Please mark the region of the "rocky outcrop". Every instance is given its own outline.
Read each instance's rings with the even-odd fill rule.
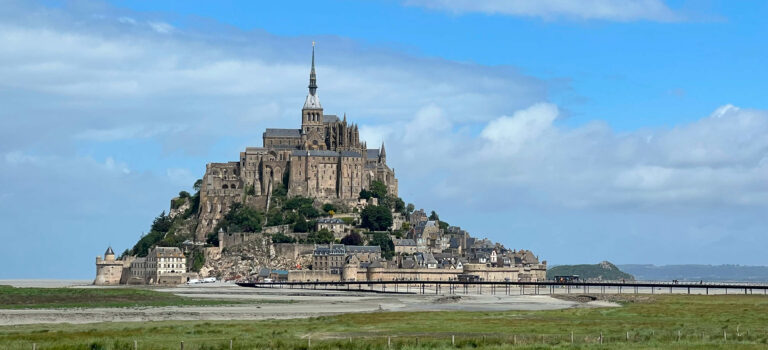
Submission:
[[[258,273],[260,269],[264,268],[288,270],[308,266],[311,262],[311,255],[299,254],[277,253],[290,250],[284,249],[277,249],[269,237],[262,237],[246,242],[240,245],[224,249],[218,256],[211,254],[200,272],[201,276],[213,276],[225,280],[233,280],[246,279]]]

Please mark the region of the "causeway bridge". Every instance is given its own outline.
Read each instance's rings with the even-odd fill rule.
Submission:
[[[726,283],[712,282],[638,282],[634,281],[622,282],[562,282],[548,281],[526,282],[498,281],[438,281],[398,280],[396,281],[289,281],[259,282],[238,282],[237,285],[245,287],[348,291],[379,293],[436,294],[454,295],[471,294],[529,295],[582,294],[716,294],[768,294],[768,284],[730,282]]]

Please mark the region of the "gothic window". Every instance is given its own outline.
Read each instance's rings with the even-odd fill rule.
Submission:
[[[227,184],[223,184],[222,187],[222,189],[228,189],[228,185]]]

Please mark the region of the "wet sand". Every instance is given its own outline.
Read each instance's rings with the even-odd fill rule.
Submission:
[[[472,295],[462,296],[368,293],[364,292],[281,289],[269,289],[240,287],[231,283],[215,283],[154,289],[192,298],[208,298],[250,301],[254,303],[237,305],[121,308],[0,310],[0,325],[51,323],[135,322],[142,321],[193,320],[255,320],[297,318],[358,312],[403,311],[439,311],[443,310],[468,311],[549,310],[579,307],[597,307],[618,306],[618,304],[602,301],[586,303],[564,300],[542,295]],[[25,286],[34,285],[26,282]]]

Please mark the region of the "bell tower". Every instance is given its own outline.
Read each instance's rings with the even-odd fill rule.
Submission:
[[[317,93],[317,82],[315,68],[315,44],[313,41],[312,46],[312,61],[309,82],[309,93],[306,98],[302,111],[302,135],[307,135],[314,131],[324,140],[323,119],[323,109],[320,103]]]

